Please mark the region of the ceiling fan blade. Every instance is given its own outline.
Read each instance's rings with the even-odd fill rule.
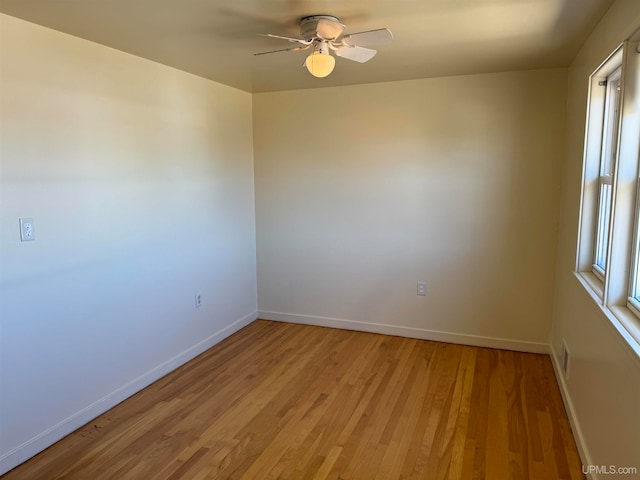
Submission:
[[[343,43],[354,46],[382,45],[391,43],[393,39],[393,35],[388,28],[355,33],[346,36],[342,38]]]
[[[288,37],[271,34],[259,34],[260,36],[264,36],[274,38],[285,40],[286,40],[293,43],[299,43],[304,45],[308,45],[312,42],[306,40]]]
[[[294,47],[289,48],[285,49],[282,49],[264,52],[255,53],[254,56],[256,56],[274,53],[282,52],[295,51],[299,51],[308,49],[312,45],[306,45],[308,46]]]
[[[355,61],[360,63],[364,63],[368,61],[376,55],[377,51],[372,49],[365,48],[357,46],[352,46],[344,45],[335,49],[336,55],[340,57]]]
[[[344,31],[345,25],[332,21],[325,19],[320,19],[317,24],[316,32],[322,39],[329,40],[334,40],[338,38]]]

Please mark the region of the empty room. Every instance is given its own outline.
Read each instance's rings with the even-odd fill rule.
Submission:
[[[587,480],[640,479],[640,1],[632,0],[223,1],[219,0],[0,0],[0,476],[4,480],[98,479]]]

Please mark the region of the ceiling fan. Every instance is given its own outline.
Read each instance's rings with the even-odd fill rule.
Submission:
[[[333,70],[335,65],[335,59],[330,52],[334,52],[336,56],[361,63],[366,62],[375,56],[377,51],[364,46],[389,44],[393,38],[391,31],[385,28],[343,35],[345,27],[337,17],[329,15],[314,15],[305,17],[300,20],[300,31],[301,39],[269,34],[263,36],[280,39],[299,44],[299,46],[283,49],[258,53],[254,55],[262,55],[280,52],[305,50],[312,49],[311,54],[306,58],[305,65],[311,74],[320,78],[328,76]]]

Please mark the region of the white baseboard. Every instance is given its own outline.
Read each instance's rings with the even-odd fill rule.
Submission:
[[[560,359],[557,356],[555,350],[551,347],[550,354],[552,363],[563,401],[568,417],[582,465],[592,465],[593,463],[583,436],[567,386]],[[600,476],[595,473],[584,474],[588,480],[600,480]]]
[[[114,391],[34,437],[0,457],[0,475],[14,468],[69,434],[169,373],[197,356],[258,318],[257,313],[254,311],[220,330],[212,335]]]
[[[376,323],[372,323],[325,317],[302,315],[268,311],[258,311],[258,318],[269,320],[351,330],[429,340],[451,343],[535,353],[550,354],[549,344],[499,338],[445,332],[409,327]]]

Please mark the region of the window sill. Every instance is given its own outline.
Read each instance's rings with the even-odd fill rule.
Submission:
[[[582,271],[584,272],[575,272],[576,276],[580,282],[587,290],[598,304],[601,305],[603,304],[603,300],[604,282],[596,275],[592,272]]]
[[[603,284],[592,272],[575,272],[576,277],[580,283],[590,295],[608,319],[610,325],[617,331],[619,340],[628,347],[627,351],[639,366],[640,364],[640,319],[626,306],[603,306],[602,293]]]
[[[607,310],[613,315],[608,315],[614,326],[636,354],[640,361],[640,320],[627,306],[610,306],[604,310],[608,314]]]

